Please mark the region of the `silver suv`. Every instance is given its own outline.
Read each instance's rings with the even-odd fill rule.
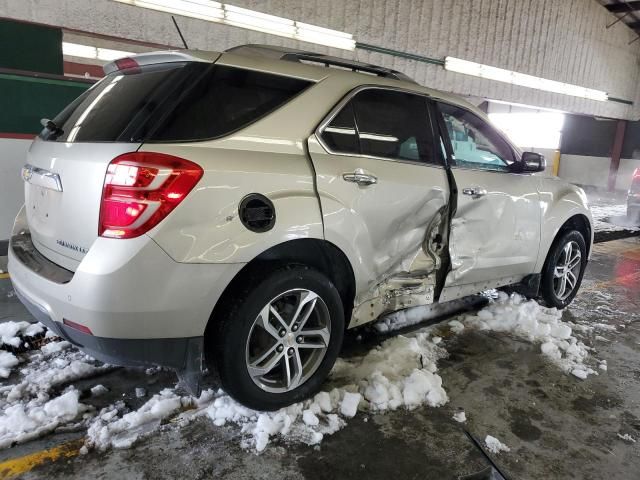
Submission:
[[[398,309],[449,301],[490,288],[511,285],[553,307],[564,308],[576,295],[592,245],[592,222],[583,191],[558,179],[533,174],[544,170],[544,159],[536,153],[522,152],[490,124],[483,112],[454,96],[422,87],[397,71],[312,53],[260,46],[245,46],[223,53],[192,51],[140,54],[105,66],[106,76],[46,125],[30,148],[23,172],[26,202],[16,219],[9,255],[9,268],[17,295],[38,320],[97,359],[120,365],[160,365],[174,369],[191,391],[198,392],[203,364],[215,368],[225,389],[240,402],[255,409],[276,409],[317,392],[338,356],[345,329],[360,326]]]

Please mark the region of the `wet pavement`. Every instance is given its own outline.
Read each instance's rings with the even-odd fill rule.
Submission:
[[[181,428],[169,422],[159,431],[127,450],[113,450],[59,459],[24,474],[22,478],[112,478],[135,479],[180,478],[377,479],[453,479],[482,470],[490,463],[463,430],[481,440],[490,433],[512,449],[491,457],[509,479],[632,479],[640,476],[640,237],[597,244],[578,297],[563,314],[563,319],[592,329],[579,338],[593,348],[592,357],[607,361],[608,369],[583,381],[564,373],[540,354],[540,346],[505,334],[469,330],[444,340],[449,356],[439,362],[439,372],[450,400],[444,407],[357,415],[343,430],[325,438],[320,446],[312,447],[273,441],[262,454],[240,449],[242,434],[237,426],[217,427],[204,418]],[[134,388],[144,386],[150,395],[175,382],[169,371],[148,375],[141,370],[118,369],[100,377],[73,383],[82,392],[99,382],[111,390],[93,403],[97,408],[119,399],[136,408],[146,400],[135,398]],[[52,434],[39,440],[0,451],[0,461],[28,455],[82,437],[82,430]],[[0,280],[0,320],[23,318],[25,314],[11,293],[8,279]],[[348,343],[346,349],[366,349],[376,345],[376,339],[367,339],[364,344]],[[461,425],[450,418],[460,408],[465,410],[468,421]],[[628,433],[637,443],[619,437]]]

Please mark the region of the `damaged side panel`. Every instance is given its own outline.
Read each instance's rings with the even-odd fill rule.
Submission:
[[[353,313],[353,325],[360,325],[387,313],[411,307],[430,304],[436,301],[439,273],[443,267],[443,255],[447,250],[444,241],[446,237],[447,223],[447,205],[445,204],[435,212],[428,223],[419,225],[424,234],[422,242],[418,246],[418,251],[415,243],[408,247],[407,254],[404,258],[399,252],[399,263],[382,275],[383,280],[372,289],[365,291],[362,296],[367,298],[357,303]],[[398,231],[399,236],[403,233]]]
[[[352,261],[356,282],[355,306],[350,328],[371,321],[382,314],[411,306],[428,304],[434,301],[438,269],[442,267],[442,255],[446,250],[447,209],[449,190],[446,172],[442,167],[411,162],[400,162],[368,157],[328,154],[313,134],[308,141],[309,151],[316,173],[317,190],[323,217],[325,239],[340,248]],[[369,185],[360,185],[344,180],[344,174],[361,171],[376,178],[376,182]]]

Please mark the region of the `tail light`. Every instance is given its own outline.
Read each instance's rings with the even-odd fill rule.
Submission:
[[[108,165],[103,191],[99,223],[99,235],[103,237],[118,238],[134,238],[146,233],[160,222],[186,197],[203,175],[203,169],[194,163],[184,159],[166,154],[150,152],[132,152],[118,156]]]
[[[634,172],[633,177],[635,179],[639,179],[640,177],[640,168],[636,168]]]

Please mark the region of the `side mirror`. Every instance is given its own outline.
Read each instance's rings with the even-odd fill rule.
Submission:
[[[521,171],[526,172],[541,172],[545,170],[546,166],[546,161],[544,156],[540,154],[533,152],[523,152],[520,163]]]

